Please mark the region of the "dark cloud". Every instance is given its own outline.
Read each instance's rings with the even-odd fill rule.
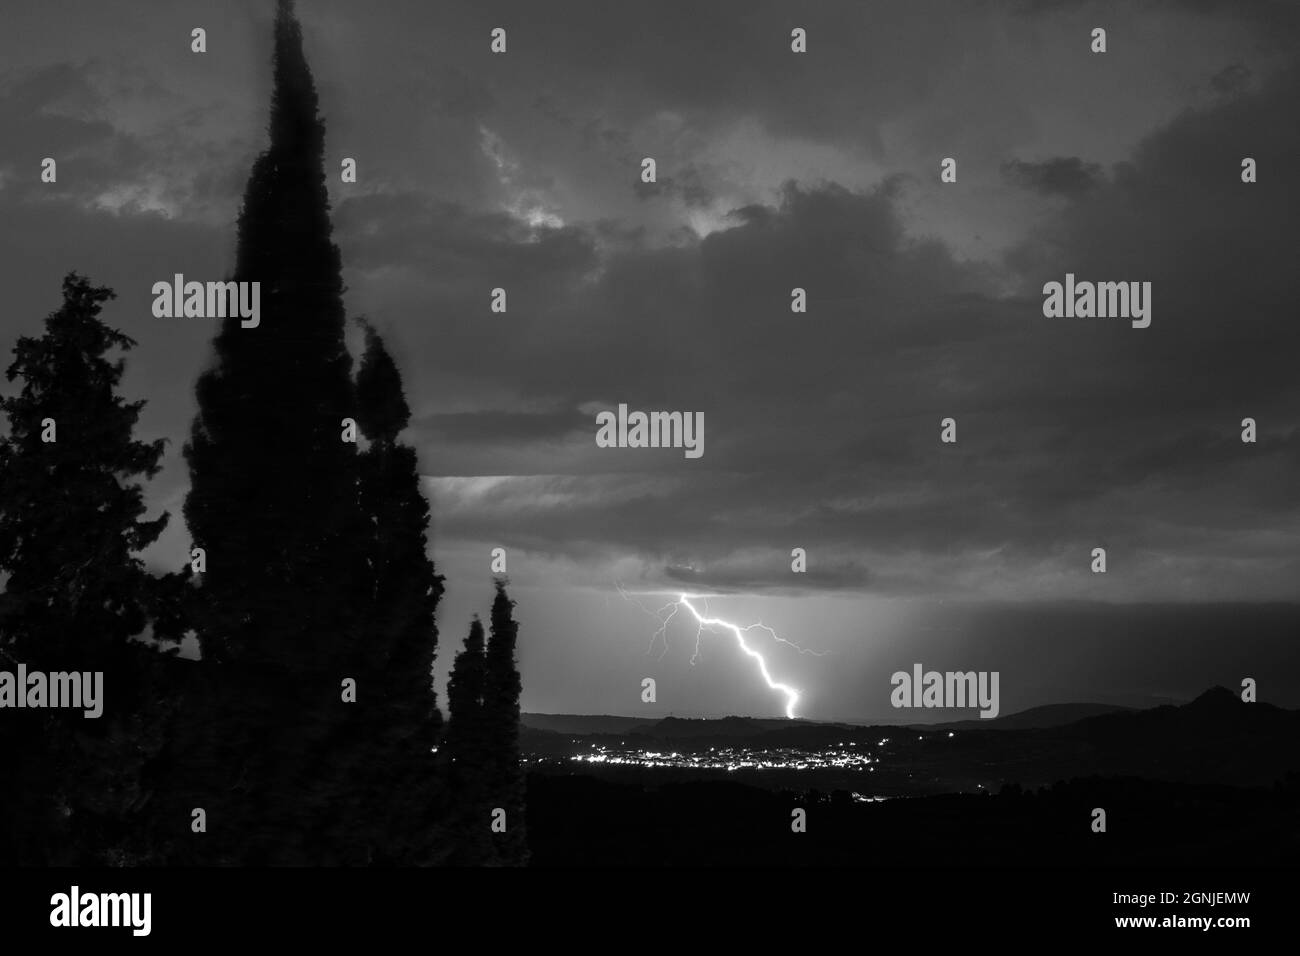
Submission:
[[[1013,184],[1046,195],[1058,195],[1073,199],[1079,198],[1102,183],[1103,173],[1099,164],[1085,162],[1076,157],[1059,157],[1037,162],[1012,160],[1002,164],[1003,175]]]
[[[1298,93],[1289,72],[1246,101],[1186,114],[1146,140],[1112,180],[1095,181],[1087,199],[1058,212],[1007,259],[1029,294],[1005,297],[978,265],[956,262],[942,245],[906,237],[893,191],[788,187],[779,206],[739,209],[728,227],[689,247],[632,249],[609,258],[597,282],[567,299],[565,332],[552,343],[553,362],[518,369],[511,379],[536,396],[706,410],[708,452],[697,464],[661,453],[574,451],[578,470],[624,468],[663,474],[666,491],[629,500],[588,491],[564,507],[514,515],[495,530],[533,547],[546,540],[575,556],[604,547],[705,569],[716,587],[779,583],[786,542],[882,571],[855,580],[904,594],[930,587],[945,561],[1031,578],[1047,567],[1084,567],[1083,556],[1098,542],[1123,556],[1128,595],[1183,586],[1161,568],[1191,562],[1213,593],[1284,594],[1299,561],[1285,550],[1300,513],[1294,482],[1297,390],[1286,359],[1298,344],[1290,306],[1300,292],[1285,249],[1272,238],[1286,233],[1294,185],[1276,176],[1265,190],[1239,182],[1240,142],[1284,169],[1300,157],[1294,129],[1272,121]],[[1069,270],[1083,277],[1154,281],[1154,325],[1137,331],[1124,322],[1044,319],[1038,288]],[[494,524],[491,504],[457,517],[459,531],[478,535]],[[1244,409],[1269,426],[1256,447],[1240,443]],[[789,314],[789,289],[797,284],[809,289],[809,315]],[[958,418],[959,445],[938,445],[939,418]],[[840,587],[844,578],[810,579],[805,586]],[[759,552],[775,573],[769,577],[750,563]]]
[[[490,289],[500,286],[509,290],[531,289],[543,284],[563,286],[596,266],[595,245],[584,228],[537,228],[505,212],[475,212],[456,202],[435,201],[416,193],[381,193],[343,200],[336,208],[334,218],[337,240],[347,253],[348,268],[359,270],[409,267],[443,280],[448,287],[474,289],[483,308],[487,306]]]
[[[1233,95],[1242,91],[1246,88],[1252,77],[1251,71],[1244,65],[1240,63],[1232,63],[1211,77],[1210,82],[1211,88],[1216,92],[1222,95]]]
[[[17,75],[0,95],[0,126],[6,130],[6,141],[18,147],[0,160],[13,189],[30,198],[52,199],[69,198],[84,200],[117,183],[122,170],[142,161],[147,153],[134,139],[117,131],[112,124],[94,115],[100,98],[86,79],[86,68],[63,63]],[[56,183],[41,182],[41,163],[46,156],[56,159],[59,174]]]
[[[528,412],[494,410],[475,412],[437,414],[426,416],[412,426],[422,439],[436,446],[445,443],[461,443],[472,444],[506,442],[519,440],[540,441],[560,439],[575,432],[588,430],[591,418],[572,409]]]
[[[643,200],[673,198],[680,200],[685,206],[693,208],[703,208],[708,206],[718,197],[708,184],[712,178],[709,173],[694,164],[688,165],[668,176],[657,174],[655,183],[646,183],[639,179],[632,185],[638,198]]]
[[[721,565],[704,568],[669,566],[662,569],[663,579],[680,585],[683,591],[702,591],[706,593],[751,593],[756,590],[771,593],[847,589],[859,590],[868,587],[871,577],[868,570],[856,561],[836,561],[826,564],[816,562],[796,577],[791,570],[792,557],[788,551],[758,557],[732,558]]]

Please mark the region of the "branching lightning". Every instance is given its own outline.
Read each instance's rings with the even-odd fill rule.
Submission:
[[[707,595],[678,594],[676,599],[656,610],[651,610],[618,585],[619,594],[658,621],[659,626],[652,635],[647,653],[653,650],[656,642],[662,642],[661,660],[668,650],[667,634],[669,625],[683,607],[694,617],[697,625],[694,651],[691,660],[693,666],[700,657],[702,636],[705,629],[720,629],[731,632],[742,652],[755,661],[762,677],[769,689],[779,692],[785,696],[785,716],[793,720],[796,716],[795,711],[800,699],[800,691],[773,678],[763,655],[746,641],[745,637],[748,632],[755,630],[765,631],[774,640],[794,648],[801,653],[822,656],[824,652],[807,649],[778,635],[772,628],[760,622],[743,626],[710,615]],[[702,601],[702,613],[691,601]]]

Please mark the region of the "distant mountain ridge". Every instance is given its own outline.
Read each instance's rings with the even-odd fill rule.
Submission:
[[[796,720],[734,716],[715,718],[690,718],[670,716],[656,720],[616,715],[540,714],[526,713],[521,716],[522,724],[531,729],[578,735],[605,734],[641,734],[654,737],[681,738],[721,736],[746,737],[774,730],[815,727],[853,728],[898,726],[920,730],[991,729],[1021,729],[1054,727],[1090,717],[1113,713],[1132,712],[1136,709],[1112,705],[1082,702],[1044,705],[992,719],[978,718],[931,724],[890,724],[863,722]]]
[[[521,724],[526,728],[557,733],[582,735],[627,733],[631,728],[646,724],[645,717],[631,717],[612,715],[538,714],[524,712],[521,716]]]
[[[992,719],[977,718],[934,724],[911,724],[911,728],[920,730],[993,729],[1030,729],[1056,727],[1091,717],[1112,713],[1133,712],[1136,708],[1092,703],[1063,703],[1038,706]]]

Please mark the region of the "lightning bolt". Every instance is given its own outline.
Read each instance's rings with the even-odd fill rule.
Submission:
[[[695,618],[697,625],[695,649],[690,662],[694,665],[700,656],[700,646],[703,630],[716,628],[728,631],[734,636],[742,652],[755,661],[762,677],[769,689],[779,692],[785,696],[785,715],[789,720],[796,717],[795,711],[800,699],[800,692],[789,685],[775,680],[770,673],[765,657],[745,640],[746,633],[757,629],[767,632],[774,640],[792,647],[802,653],[823,657],[825,652],[807,649],[778,635],[772,628],[760,622],[742,626],[710,615],[707,595],[678,594],[677,599],[656,610],[649,609],[618,585],[619,594],[659,622],[659,626],[652,636],[648,653],[660,639],[664,643],[660,659],[668,652],[667,629],[679,611],[684,608]],[[691,601],[703,601],[703,614]]]

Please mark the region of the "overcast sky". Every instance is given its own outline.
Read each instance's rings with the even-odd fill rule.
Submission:
[[[327,128],[327,164],[350,311],[383,331],[403,370],[435,520],[435,557],[447,577],[441,664],[490,598],[489,549],[504,546],[519,608],[525,710],[779,714],[781,705],[727,635],[707,635],[693,666],[694,628],[676,627],[647,655],[656,623],[616,590],[715,592],[714,609],[744,623],[761,619],[823,658],[762,644],[778,676],[802,687],[808,716],[890,717],[888,674],[896,668],[1003,669],[1002,711],[1065,699],[1153,702],[1267,673],[1277,700],[1300,705],[1300,677],[1278,669],[1285,627],[1225,624],[1186,638],[1178,668],[1154,648],[1191,617],[1146,618],[1138,603],[1295,601],[1300,573],[1300,398],[1295,212],[1300,208],[1300,7],[1292,3],[1078,3],[512,2],[298,0]],[[14,1],[0,38],[0,256],[3,351],[57,307],[61,275],[73,268],[118,291],[105,318],[137,339],[124,390],[149,400],[141,435],[173,440],[152,498],[173,520],[151,561],[176,568],[189,548],[180,510],[187,478],[179,452],[194,412],[193,382],[210,357],[211,321],[152,318],[150,286],[173,275],[218,280],[233,266],[237,204],[268,119],[271,2]],[[634,409],[704,412],[706,453],[596,447],[594,413],[622,402]],[[1082,279],[1152,282],[1152,323],[1043,317],[1041,286],[1070,272]],[[1113,668],[1082,666],[1098,652],[1080,620],[1102,627]],[[1120,602],[1127,607],[1092,618],[1075,601]],[[640,703],[640,677],[659,679],[659,704]],[[359,183],[338,182],[341,158],[357,159]],[[659,183],[640,184],[641,158],[656,158]],[[508,30],[508,53],[490,54],[489,31]],[[507,288],[508,313],[489,311],[490,289]],[[58,183],[39,182],[44,156],[58,159]],[[791,548],[807,549],[808,573],[790,573]],[[793,286],[808,290],[808,313],[790,313]],[[939,443],[943,417],[957,419],[958,443]],[[1108,573],[1090,573],[1092,548],[1107,548]],[[808,53],[790,52],[791,28],[807,29]],[[190,52],[190,30],[206,28],[208,53]],[[1258,183],[1240,182],[1244,156],[1258,160]],[[1258,443],[1239,441],[1245,416],[1258,420]],[[942,158],[957,159],[957,183],[940,183]],[[1090,30],[1107,29],[1107,53],[1090,52]]]

